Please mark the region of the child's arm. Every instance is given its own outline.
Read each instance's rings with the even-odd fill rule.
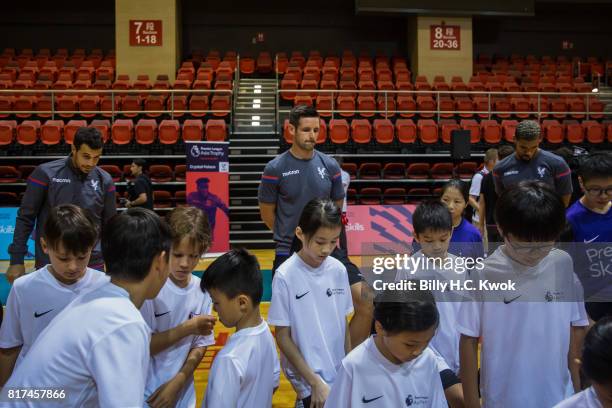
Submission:
[[[207,315],[197,315],[174,328],[166,331],[152,334],[150,349],[150,354],[154,355],[172,346],[185,337],[192,335],[208,335],[212,332],[216,319],[215,317]]]
[[[304,359],[300,351],[291,338],[290,327],[284,326],[276,326],[276,337],[277,343],[281,351],[298,372],[311,387],[312,391],[311,398],[312,403],[315,408],[323,407],[330,390],[329,386],[310,368]]]
[[[0,387],[1,389],[10,377],[12,373],[17,359],[22,348],[22,346],[19,346],[11,348],[0,348]]]
[[[197,347],[192,349],[191,349],[182,367],[176,375],[167,382],[159,387],[149,398],[147,402],[151,408],[171,407],[175,406],[177,398],[180,392],[191,378],[204,356],[206,351],[206,347]]]
[[[345,350],[345,354],[348,354],[351,350],[351,344],[350,329],[350,325],[348,319],[349,318],[347,318],[345,334],[345,342],[344,346]]]
[[[480,408],[480,401],[478,395],[478,361],[477,357],[478,349],[478,338],[467,336],[462,333],[460,340],[460,375],[463,387],[463,392],[465,400],[465,406],[468,408]]]
[[[588,326],[570,326],[570,345],[568,355],[568,364],[575,393],[581,391],[580,370],[580,363],[575,360],[581,359],[581,352],[584,339]]]

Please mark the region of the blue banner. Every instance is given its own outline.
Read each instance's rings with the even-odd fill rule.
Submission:
[[[13,207],[0,207],[0,261],[6,261],[10,259],[8,252],[8,246],[12,243],[18,209]],[[28,252],[25,259],[34,259],[35,243],[32,235],[31,235],[28,241]],[[32,233],[34,233],[34,228]]]

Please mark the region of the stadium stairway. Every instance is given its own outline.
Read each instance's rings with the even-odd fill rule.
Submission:
[[[276,80],[245,78],[240,80],[237,93],[233,126],[233,131],[230,136],[230,241],[232,245],[239,245],[264,249],[273,248],[272,234],[261,220],[258,208],[257,192],[265,164],[276,156],[279,151],[279,140],[276,130]]]

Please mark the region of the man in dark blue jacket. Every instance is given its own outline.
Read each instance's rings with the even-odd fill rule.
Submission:
[[[27,241],[34,227],[36,240],[35,265],[37,269],[49,263],[49,259],[40,246],[39,237],[50,209],[61,204],[72,204],[91,210],[101,227],[116,213],[115,187],[111,177],[107,172],[97,167],[103,148],[102,137],[98,129],[82,127],[76,132],[71,150],[71,154],[67,157],[39,165],[32,173],[27,181],[27,188],[18,211],[13,241],[8,250],[10,257],[10,265],[7,271],[7,279],[11,282],[25,273],[24,258],[27,251]],[[89,266],[101,270],[104,265],[99,243],[97,243],[92,253]]]

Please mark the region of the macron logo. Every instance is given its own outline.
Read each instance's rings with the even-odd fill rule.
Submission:
[[[283,173],[282,174],[283,177],[286,177],[292,175],[296,175],[300,173],[300,171],[298,170],[293,170]]]
[[[512,171],[508,171],[503,174],[505,176],[520,174],[519,173],[517,170],[510,170]]]
[[[68,179],[52,178],[52,182],[59,183],[71,183],[71,181],[72,180]]]

